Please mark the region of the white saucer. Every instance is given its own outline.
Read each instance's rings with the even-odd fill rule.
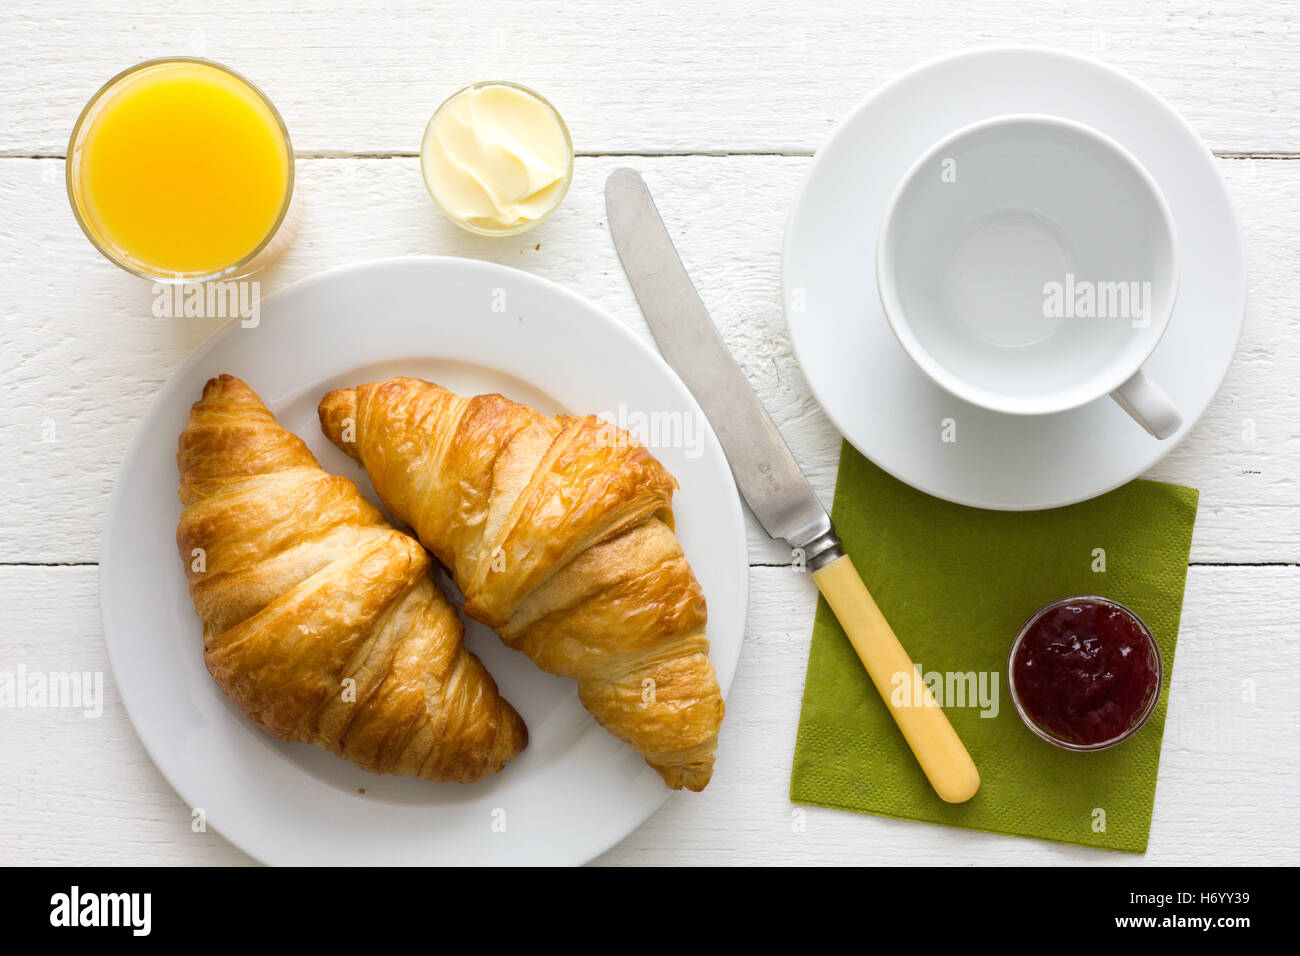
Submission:
[[[1245,308],[1246,278],[1241,231],[1214,157],[1182,118],[1144,85],[1098,61],[1051,49],[1013,46],[981,49],[928,62],[893,81],[856,107],[819,150],[789,219],[784,249],[783,296],[793,347],[810,387],[831,420],[856,448],[884,470],[922,491],[958,503],[1003,510],[1031,510],[1060,506],[1097,496],[1140,475],[1175,447],[1206,410],[1226,374],[1239,338]],[[1007,113],[1046,113],[1085,123],[1118,140],[1158,181],[1175,218],[1182,276],[1176,309],[1167,333],[1145,368],[1172,397],[1185,418],[1181,430],[1162,442],[1149,435],[1107,397],[1068,412],[1044,416],[1004,416],[967,404],[938,387],[914,366],[892,335],[881,308],[872,267],[878,228],[889,195],[914,160],[947,133],[981,119]]]

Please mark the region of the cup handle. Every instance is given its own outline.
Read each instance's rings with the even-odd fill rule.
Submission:
[[[1164,390],[1146,376],[1143,371],[1139,370],[1110,395],[1120,407],[1157,439],[1166,439],[1175,433],[1182,424],[1182,416]]]

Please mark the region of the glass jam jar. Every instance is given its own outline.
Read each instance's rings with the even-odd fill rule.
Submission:
[[[1015,709],[1031,732],[1056,746],[1073,751],[1093,751],[1112,747],[1134,735],[1151,716],[1159,697],[1164,672],[1160,651],[1149,629],[1135,613],[1120,603],[1099,596],[1075,596],[1054,601],[1033,614],[1021,628],[1010,648],[1007,666],[1008,688]]]

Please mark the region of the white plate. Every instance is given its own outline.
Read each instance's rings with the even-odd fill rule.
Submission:
[[[789,220],[784,250],[783,295],[793,346],[810,387],[831,420],[857,449],[887,472],[921,490],[954,502],[995,509],[1026,510],[1060,506],[1099,495],[1143,473],[1174,447],[1204,413],[1226,374],[1239,338],[1247,290],[1240,228],[1214,158],[1181,116],[1146,87],[1102,63],[1060,51],[1030,47],[995,47],[946,57],[920,66],[879,90],[848,115],[817,154]],[[1182,276],[1177,305],[1168,331],[1144,369],[1167,391],[1185,417],[1183,427],[1169,439],[1156,441],[1107,397],[1071,411],[1045,416],[1010,416],[982,410],[947,393],[915,367],[892,335],[879,302],[873,267],[878,228],[889,196],[915,159],[949,132],[982,119],[1008,113],[1046,113],[1081,122],[1113,137],[1136,157],[1159,183],[1175,218]],[[955,421],[956,442],[943,441],[945,419]]]
[[[679,537],[708,600],[711,655],[724,696],[736,672],[747,600],[747,551],[739,499],[722,448],[688,391],[658,355],[596,305],[548,281],[495,264],[450,258],[421,257],[378,261],[334,270],[294,285],[263,304],[260,326],[248,330],[234,323],[207,342],[160,391],[128,449],[112,495],[101,557],[101,606],[110,659],[123,702],[153,761],[192,808],[203,809],[208,824],[255,858],[274,864],[568,864],[586,862],[623,838],[649,816],[670,793],[640,756],[599,727],[579,704],[575,683],[545,674],[478,623],[467,621],[468,639],[530,728],[530,746],[500,773],[470,786],[371,775],[311,745],[279,742],[253,727],[214,685],[203,665],[201,631],[187,592],[174,538],[179,516],[175,454],[180,433],[206,379],[225,371],[245,379],[287,428],[304,438],[327,470],[350,476],[374,498],[365,474],[321,435],[314,409],[327,390],[400,374],[426,377],[461,392],[497,391],[550,412],[659,412],[694,417],[699,438],[651,448],[682,485],[673,502]],[[718,763],[724,773],[728,757],[724,743]]]

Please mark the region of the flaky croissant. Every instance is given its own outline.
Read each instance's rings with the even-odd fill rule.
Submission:
[[[328,393],[318,408],[323,430],[334,443],[362,463],[383,503],[447,566],[466,598],[465,613],[495,628],[507,644],[528,654],[542,669],[577,680],[581,702],[603,726],[639,751],[672,789],[703,790],[710,778],[724,705],[708,654],[705,599],[672,529],[671,498],[677,482],[648,451],[626,433],[596,418],[550,417],[496,394],[465,398],[423,380],[400,378]]]
[[[205,663],[215,682],[255,724],[280,740],[312,742],[367,770],[444,781],[471,782],[497,770],[527,744],[526,728],[479,661],[463,644],[464,628],[455,610],[431,581],[429,556],[412,538],[392,528],[348,479],[323,472],[303,442],[280,425],[246,384],[225,374],[208,382],[179,441],[180,496],[184,507],[176,537],[196,611],[204,626]]]

